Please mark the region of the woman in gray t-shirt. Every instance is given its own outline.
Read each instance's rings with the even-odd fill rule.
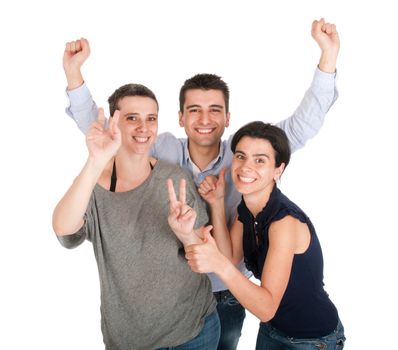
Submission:
[[[117,89],[109,99],[111,115],[108,128],[105,127],[104,111],[100,108],[98,121],[93,123],[86,136],[86,141],[89,153],[88,159],[81,172],[54,210],[53,227],[61,243],[68,248],[75,247],[87,239],[92,243],[100,274],[102,330],[106,349],[155,349],[163,347],[182,347],[189,344],[199,349],[216,349],[220,330],[219,322],[208,276],[193,273],[187,264],[184,255],[184,245],[200,242],[199,233],[192,227],[184,227],[184,207],[188,205],[197,211],[196,227],[200,227],[207,222],[207,215],[191,178],[180,167],[149,157],[149,150],[157,135],[158,123],[158,105],[154,94],[143,85],[129,84]],[[166,180],[170,178],[174,183],[185,178],[186,190],[183,181],[180,187],[179,199],[174,198],[170,212],[167,203],[169,196]],[[169,228],[168,219],[175,229],[176,234]],[[176,215],[180,206],[181,216]],[[178,231],[183,226],[186,232]]]

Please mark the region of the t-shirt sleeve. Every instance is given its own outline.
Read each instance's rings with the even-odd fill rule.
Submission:
[[[92,231],[94,221],[93,218],[93,204],[94,200],[92,195],[89,202],[86,212],[84,216],[84,223],[82,227],[75,233],[70,235],[58,236],[57,237],[62,246],[68,249],[72,249],[75,248],[81,244],[86,240],[92,241],[92,235],[93,229]]]

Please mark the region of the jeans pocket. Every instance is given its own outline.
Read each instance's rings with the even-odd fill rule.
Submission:
[[[288,338],[290,344],[294,345],[294,349],[300,349],[311,350],[309,349],[318,350],[326,350],[328,346],[328,343],[323,341],[319,339],[306,339]]]

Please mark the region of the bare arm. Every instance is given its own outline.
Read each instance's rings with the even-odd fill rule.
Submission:
[[[120,132],[117,126],[119,116],[118,111],[110,122],[109,129],[104,129],[104,122],[105,118],[102,108],[99,112],[98,122],[94,123],[90,129],[86,137],[87,146],[89,150],[89,156],[87,161],[81,172],[56,207],[53,214],[53,228],[56,234],[60,236],[69,235],[78,231],[84,223],[83,218],[89,202],[91,194],[96,183],[106,165],[115,154],[120,146],[121,139]]]
[[[302,242],[298,242],[297,237],[303,234],[309,234],[308,228],[304,227],[298,220],[288,216],[281,220],[273,223],[270,228],[269,235],[269,246],[261,278],[261,283],[260,287],[249,280],[225,257],[221,253],[217,252],[217,247],[214,240],[211,236],[208,236],[205,243],[201,245],[196,245],[189,247],[186,256],[193,271],[202,273],[215,272],[241,304],[262,321],[266,322],[274,317],[287,286],[289,280],[294,254],[302,251]]]

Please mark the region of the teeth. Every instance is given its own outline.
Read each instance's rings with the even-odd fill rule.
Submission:
[[[135,141],[139,142],[140,143],[144,143],[148,141],[149,139],[149,137],[133,137]]]
[[[244,182],[245,183],[251,183],[255,181],[255,179],[253,178],[251,178],[239,176],[240,181]]]
[[[198,132],[202,134],[207,134],[212,132],[214,130],[212,129],[197,129]]]

